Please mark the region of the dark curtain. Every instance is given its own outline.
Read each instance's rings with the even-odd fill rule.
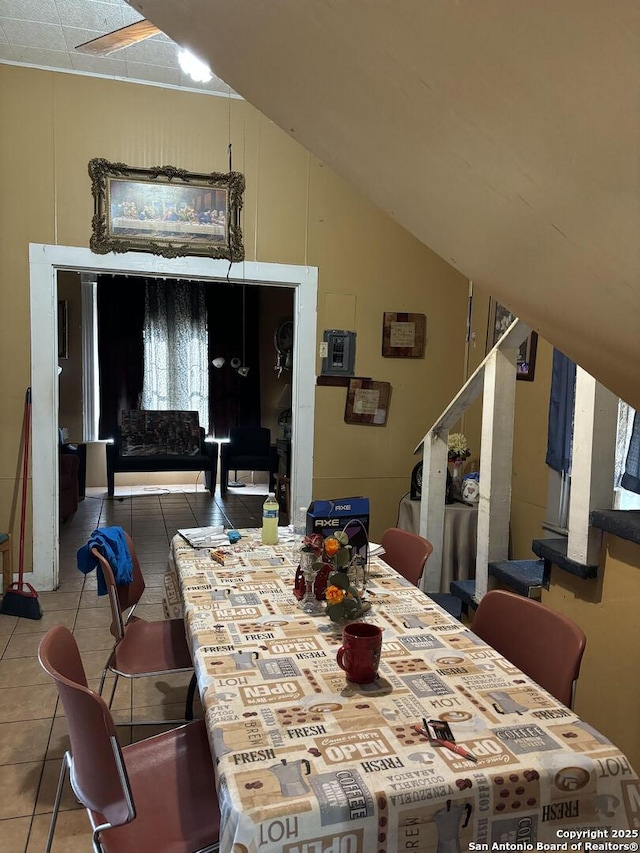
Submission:
[[[209,343],[209,361],[220,356],[226,360],[222,368],[209,367],[209,376],[210,431],[218,438],[228,437],[230,426],[255,427],[261,425],[259,343],[260,288],[256,286],[213,282],[207,288],[206,296],[208,315]],[[243,325],[244,329],[244,361],[250,372],[245,378],[229,365],[233,358],[243,359]]]
[[[259,344],[260,290],[258,286],[212,282],[206,284],[205,299],[208,319],[209,367],[209,432],[220,438],[228,437],[230,426],[261,426]],[[98,340],[100,391],[99,438],[110,439],[118,423],[120,410],[139,408],[142,393],[144,368],[143,337],[145,310],[145,278],[119,276],[98,276],[97,296],[98,310]],[[243,359],[243,326],[244,330],[244,361],[250,372],[243,378],[229,365],[232,358]],[[225,357],[225,365],[220,370],[211,366],[211,360],[218,356]]]
[[[548,423],[548,441],[546,459],[546,464],[560,473],[570,473],[571,467],[571,448],[573,433],[573,421],[575,390],[576,364],[558,350],[554,348]]]
[[[633,427],[625,464],[625,471],[621,480],[621,486],[625,489],[640,494],[640,420],[639,413],[636,411],[634,415],[634,420]]]
[[[144,279],[116,276],[98,276],[97,289],[99,379],[100,385],[100,406],[99,439],[111,438],[119,421],[119,412],[124,409],[138,409],[143,385],[143,334],[145,303]]]

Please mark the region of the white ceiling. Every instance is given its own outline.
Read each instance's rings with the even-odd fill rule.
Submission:
[[[74,51],[76,46],[141,19],[141,15],[122,0],[0,0],[0,61],[148,82],[213,93],[228,95],[232,90],[216,76],[207,84],[197,83],[183,73],[178,63],[176,44],[163,33],[138,44],[125,48],[106,57],[96,57]]]

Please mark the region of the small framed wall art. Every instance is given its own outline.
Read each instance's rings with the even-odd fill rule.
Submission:
[[[516,318],[510,311],[491,297],[489,307],[489,311],[486,354],[492,349]],[[535,370],[538,334],[534,330],[521,345],[517,355],[517,380],[533,381],[535,376]]]
[[[390,358],[423,358],[425,350],[426,326],[426,315],[419,313],[393,312],[384,312],[383,323],[382,350],[382,356]]]
[[[360,378],[351,378],[349,382],[346,403],[344,421],[349,424],[384,426],[387,420],[391,391],[391,386],[389,382],[381,382]]]

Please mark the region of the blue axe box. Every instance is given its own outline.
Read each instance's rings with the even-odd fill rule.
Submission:
[[[307,510],[306,525],[306,535],[321,533],[325,538],[345,529],[354,554],[358,553],[365,557],[367,552],[369,521],[369,499],[364,497],[348,497],[334,500],[317,500],[312,502]]]

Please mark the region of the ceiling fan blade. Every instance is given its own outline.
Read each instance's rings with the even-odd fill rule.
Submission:
[[[81,52],[99,56],[106,56],[116,51],[134,44],[156,35],[161,32],[155,25],[144,19],[79,45],[75,49]]]

